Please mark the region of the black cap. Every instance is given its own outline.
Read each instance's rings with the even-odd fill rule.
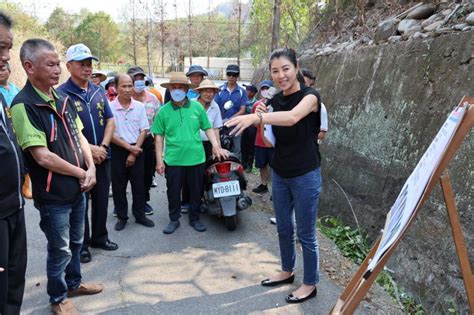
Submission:
[[[142,68],[137,66],[138,67],[132,67],[128,69],[127,74],[129,74],[133,79],[136,75],[141,74],[146,77],[146,75],[143,69]]]
[[[239,66],[234,64],[230,64],[232,65],[228,65],[226,69],[226,73],[232,73],[239,74],[240,72]]]

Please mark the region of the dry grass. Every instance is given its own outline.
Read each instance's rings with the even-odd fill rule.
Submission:
[[[25,72],[22,67],[19,56],[19,53],[21,45],[26,39],[32,38],[39,37],[33,30],[25,34],[21,32],[15,32],[15,29],[13,29],[14,37],[14,44],[13,48],[10,52],[10,62],[11,72],[10,81],[19,87],[23,87],[26,81],[27,77]],[[60,84],[66,80],[69,76],[68,72],[65,65],[65,49],[62,44],[55,40],[50,38],[44,38],[52,43],[56,48],[61,58],[61,73]]]

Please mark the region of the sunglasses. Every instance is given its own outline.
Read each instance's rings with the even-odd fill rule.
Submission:
[[[226,75],[229,77],[237,77],[240,75],[237,73],[227,73]]]

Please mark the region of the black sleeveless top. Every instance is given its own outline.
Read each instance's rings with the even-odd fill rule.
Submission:
[[[302,119],[296,124],[290,127],[278,126],[271,126],[276,139],[275,150],[270,165],[281,177],[290,178],[302,175],[319,167],[320,165],[320,158],[319,149],[316,138],[320,128],[320,95],[315,89],[301,85],[301,89],[293,94],[285,96],[281,91],[272,99],[271,103],[274,112],[285,111],[290,111],[307,95],[315,95],[318,99],[318,112],[312,112]]]

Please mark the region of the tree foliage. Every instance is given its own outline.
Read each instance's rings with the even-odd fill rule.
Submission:
[[[78,14],[70,14],[66,12],[61,8],[57,7],[52,13],[45,24],[45,27],[49,34],[61,42],[66,48],[74,44],[83,43],[90,48],[93,54],[98,56],[100,60],[114,62],[121,56],[122,44],[119,28],[107,13],[101,12],[93,13],[84,9]]]
[[[120,32],[116,23],[112,21],[111,16],[101,11],[96,13],[88,13],[78,26],[74,29],[77,37],[77,42],[81,42],[88,46],[91,50],[100,60],[109,61],[115,61],[121,56],[122,44],[120,40]]]
[[[318,1],[312,0],[281,0],[281,4],[280,9],[281,13],[280,22],[280,31],[279,46],[287,46],[296,47],[302,42],[310,30],[311,26],[313,9]],[[251,23],[247,30],[247,37],[246,41],[249,48],[255,61],[259,61],[267,57],[270,52],[271,37],[272,31],[272,15],[273,1],[263,0],[253,0],[251,10]]]
[[[75,28],[76,20],[74,16],[67,14],[61,7],[56,7],[50,16],[45,24],[46,29],[48,30],[49,34],[61,42],[65,47],[69,47],[71,45],[75,43],[76,39]]]
[[[0,1],[0,10],[5,12],[11,17],[14,22],[13,28],[14,32],[18,32],[24,34],[28,34],[32,32],[37,33],[36,37],[46,36],[46,30],[37,19],[25,13],[17,4],[6,2]]]

